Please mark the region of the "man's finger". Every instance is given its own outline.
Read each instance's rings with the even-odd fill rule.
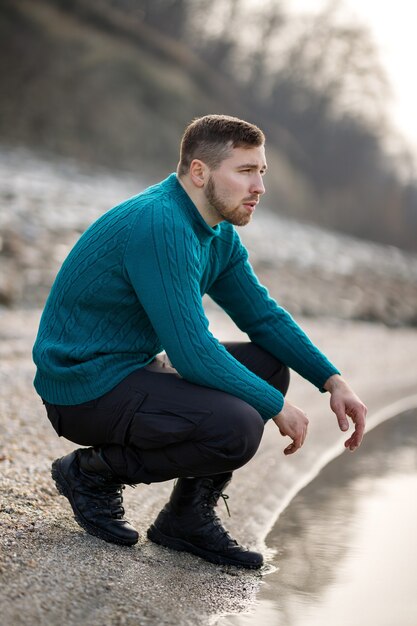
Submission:
[[[301,446],[304,445],[305,440],[307,435],[307,426],[305,426],[303,430],[301,442]]]
[[[349,428],[349,423],[346,414],[346,408],[344,404],[345,403],[336,403],[338,404],[333,404],[332,408],[334,412],[336,415],[338,421],[339,427],[342,431],[347,431]]]
[[[355,429],[354,436],[359,445],[361,442],[363,438],[365,429],[365,421],[361,421],[356,424],[355,425]]]
[[[296,444],[292,443],[284,449],[284,453],[285,455],[289,455],[294,453],[300,448],[294,445]]]
[[[361,442],[362,442],[365,430],[365,423],[366,409],[367,408],[363,407],[363,411],[358,415],[351,415],[354,422],[355,429],[352,435],[345,444],[352,450],[360,446]]]
[[[350,449],[352,451],[359,447],[362,441],[363,437],[363,430],[361,435],[355,430],[356,431],[352,434],[350,438],[345,441],[345,447]]]
[[[302,447],[303,444],[306,436],[306,427],[305,427],[300,434],[294,437],[292,437],[293,441],[284,451],[284,454],[291,454],[295,452]]]

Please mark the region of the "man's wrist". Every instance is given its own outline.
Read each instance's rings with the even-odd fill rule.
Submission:
[[[339,374],[334,374],[328,378],[324,384],[323,387],[325,390],[331,393],[335,390],[335,388],[345,383],[341,375]]]

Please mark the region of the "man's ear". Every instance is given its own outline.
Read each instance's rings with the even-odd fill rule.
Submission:
[[[209,175],[209,171],[207,165],[202,161],[198,159],[193,159],[190,165],[189,174],[191,180],[196,187],[201,188],[203,187],[207,180]]]

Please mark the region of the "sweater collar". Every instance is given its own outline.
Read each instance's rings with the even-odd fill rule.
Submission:
[[[192,200],[180,183],[177,177],[176,173],[172,173],[165,181],[170,191],[174,197],[186,214],[201,242],[202,241],[208,241],[220,234],[220,226],[218,225],[211,227],[203,218]]]

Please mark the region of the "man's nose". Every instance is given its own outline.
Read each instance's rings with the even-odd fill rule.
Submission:
[[[263,181],[263,177],[259,174],[260,175],[256,175],[256,176],[252,182],[251,189],[250,187],[250,192],[254,194],[261,195],[265,193],[265,187]]]

